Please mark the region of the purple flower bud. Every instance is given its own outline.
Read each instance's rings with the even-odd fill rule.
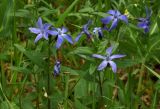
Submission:
[[[80,32],[76,38],[75,37],[75,42],[77,42],[84,33],[88,38],[89,38],[93,37],[92,36],[90,32],[88,30],[90,24],[91,26],[92,21],[90,20],[89,19],[88,23],[83,26],[81,33]]]
[[[146,18],[138,18],[138,25],[136,25],[140,28],[144,29],[145,34],[146,33],[149,32],[150,20],[151,14],[151,10],[149,11],[147,7],[146,10]]]
[[[55,76],[59,75],[60,71],[60,61],[56,61],[55,65],[54,66],[54,73],[53,71],[54,76]]]

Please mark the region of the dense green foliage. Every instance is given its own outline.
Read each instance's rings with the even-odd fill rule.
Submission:
[[[160,0],[1,0],[0,3],[0,109],[159,109],[160,107],[160,27]],[[43,22],[49,23],[56,28],[64,26],[68,28],[73,39],[75,39],[80,32],[83,25],[91,19],[93,22],[89,29],[93,35],[92,28],[103,25],[100,19],[107,16],[106,12],[111,9],[119,10],[123,14],[127,15],[129,24],[120,21],[115,29],[112,32],[104,31],[104,36],[101,41],[95,34],[93,40],[89,40],[84,36],[76,43],[72,45],[65,41],[58,51],[55,46],[56,39],[52,37],[49,41],[42,39],[35,43],[34,42],[36,35],[30,32],[28,28],[30,27],[34,27],[39,17],[43,18]],[[115,60],[118,69],[117,73],[113,73],[112,69],[108,67],[101,72],[97,70],[97,67],[102,61],[92,57],[92,54],[105,54],[105,50],[111,45],[114,45],[113,53],[118,54],[118,53],[127,55],[122,59]],[[146,17],[145,7],[149,7],[152,11],[150,29],[148,33],[144,33],[144,30],[137,27],[137,18]],[[61,63],[61,70],[60,75],[56,76],[53,75],[53,70],[55,62],[58,59]]]

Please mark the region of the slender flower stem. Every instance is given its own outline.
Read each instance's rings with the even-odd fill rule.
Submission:
[[[98,73],[99,80],[99,84],[101,97],[103,96],[102,83],[100,73]]]
[[[138,84],[137,93],[138,95],[140,93],[141,89],[142,80],[144,72],[144,62],[146,61],[143,61],[141,67],[140,71],[140,75]],[[135,107],[136,105],[136,108],[138,108],[138,104],[136,103]]]
[[[2,89],[2,84],[0,82],[0,90],[2,94],[1,96],[3,96],[9,107],[9,109],[13,109],[13,105],[11,105],[11,104],[4,92],[3,87]]]
[[[67,109],[67,104],[68,92],[69,79],[69,74],[67,72],[65,75],[65,96],[64,109]]]
[[[103,107],[103,97],[102,99],[103,95],[103,88],[102,87],[103,83],[102,85],[101,75],[99,71],[98,73],[99,83],[100,95],[101,95],[100,98],[99,103],[99,107]],[[101,71],[101,73],[102,73],[102,72]]]
[[[95,109],[96,102],[95,98],[96,96],[95,95],[96,89],[96,85],[95,83],[93,86],[93,96],[92,94],[93,98],[92,109]],[[96,83],[96,75],[94,75],[94,82]]]
[[[142,79],[144,73],[143,69],[144,71],[144,63],[142,63],[140,71],[140,75],[138,84],[137,93],[138,94],[139,93],[141,89]]]
[[[51,53],[50,49],[51,37],[49,37],[48,46],[48,76],[47,81],[48,79],[47,83],[48,87],[48,109],[51,109],[51,105],[50,96],[50,61]]]

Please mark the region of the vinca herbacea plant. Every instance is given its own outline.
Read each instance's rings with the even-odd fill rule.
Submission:
[[[160,15],[159,0],[1,0],[0,3],[0,59],[0,109],[160,109],[160,23]]]

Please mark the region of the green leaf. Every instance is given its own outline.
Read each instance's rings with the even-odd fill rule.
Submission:
[[[97,67],[95,64],[90,64],[89,70],[89,74],[93,74],[95,71]]]
[[[0,53],[0,60],[7,60],[8,58],[6,53]]]
[[[0,103],[0,109],[21,109],[13,102],[8,104],[8,102],[6,101],[4,101]]]
[[[61,66],[61,71],[64,72],[68,72],[72,75],[79,75],[79,73],[77,73],[81,71],[79,70],[74,70],[70,68],[65,66]]]
[[[41,68],[45,70],[48,68],[47,65],[47,63],[43,60],[43,56],[39,53],[34,51],[26,51],[25,48],[24,49],[21,45],[15,44],[13,45],[20,51],[25,54],[25,56],[29,58],[33,63],[39,66],[39,68]]]
[[[124,59],[116,61],[118,67],[120,68],[124,68],[133,66],[137,64],[141,63],[140,58],[139,60],[137,59],[132,60],[130,59]]]
[[[80,9],[79,12],[84,13],[88,12],[89,13],[94,12],[94,9],[90,7],[85,7],[87,8]]]
[[[30,16],[30,12],[27,10],[23,9],[19,9],[15,14],[16,17],[23,17],[28,18]]]
[[[24,73],[28,74],[31,73],[31,70],[28,69],[24,67],[21,67],[11,66],[10,69],[15,71]]]
[[[81,78],[75,87],[75,97],[78,97],[79,98],[83,96],[87,96],[87,84],[86,80],[85,80],[82,78]]]
[[[92,54],[93,53],[91,48],[89,47],[79,47],[77,48],[68,54],[78,54],[76,55],[81,54]]]

